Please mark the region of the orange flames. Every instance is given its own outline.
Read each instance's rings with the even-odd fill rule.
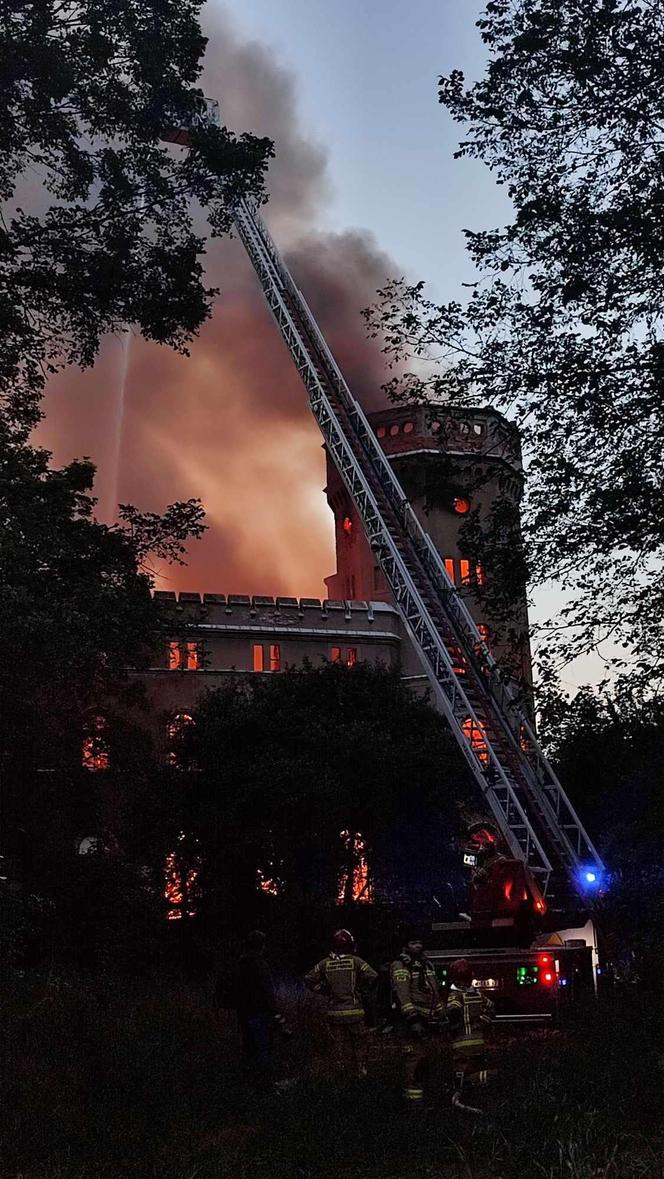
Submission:
[[[189,862],[185,863],[184,849],[167,853],[164,870],[164,897],[169,906],[165,917],[170,921],[196,916],[196,904],[201,895],[198,880],[200,872],[200,858],[196,855],[187,854],[186,858]],[[186,839],[185,834],[180,834],[179,843],[184,844]]]
[[[361,833],[344,830],[340,834],[346,849],[353,861],[350,884],[350,899],[348,895],[349,889],[349,870],[343,870],[340,876],[337,903],[341,904],[352,898],[352,902],[363,903],[371,903],[373,899],[373,891],[370,881],[368,862],[366,856],[366,842]]]

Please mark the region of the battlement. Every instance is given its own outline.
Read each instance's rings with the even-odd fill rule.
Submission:
[[[252,618],[263,615],[275,620],[279,618],[305,618],[309,615],[320,615],[323,619],[333,615],[336,619],[340,614],[347,618],[361,616],[368,621],[373,621],[375,614],[396,614],[395,608],[383,601],[347,601],[331,598],[273,598],[268,594],[253,594],[193,593],[188,591],[154,590],[153,597],[160,605],[171,608],[173,614],[189,614],[188,620],[221,617],[229,614]]]
[[[397,630],[397,611],[389,604],[378,601],[328,599],[263,595],[248,595],[182,591],[178,592],[157,590],[152,594],[155,600],[173,614],[174,618],[193,625],[206,623],[224,626],[235,623],[249,625],[283,625],[324,627],[328,620],[334,625],[351,622],[355,625],[373,624],[378,614],[382,626]]]

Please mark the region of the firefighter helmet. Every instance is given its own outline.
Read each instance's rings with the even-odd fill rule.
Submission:
[[[352,934],[346,929],[339,929],[333,934],[332,943],[335,949],[339,951],[354,952],[355,948],[355,942]]]
[[[453,984],[464,986],[468,986],[472,983],[473,972],[471,964],[467,959],[458,959],[451,964],[449,972],[450,979]]]

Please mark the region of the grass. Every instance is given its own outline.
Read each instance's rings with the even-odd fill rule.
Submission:
[[[2,1094],[5,1111],[0,1172],[2,1179],[96,1179],[126,1177],[169,1179],[406,1179],[662,1179],[662,1057],[654,1038],[662,1018],[659,1005],[631,994],[581,1013],[561,1032],[527,1033],[496,1043],[501,1073],[492,1093],[481,1096],[489,1115],[481,1122],[469,1120],[449,1107],[449,1060],[444,1051],[432,1077],[427,1110],[405,1110],[400,1102],[398,1049],[393,1043],[375,1043],[370,1079],[361,1084],[334,1074],[317,1015],[308,1005],[292,1013],[297,1032],[290,1066],[300,1080],[287,1094],[258,1099],[244,1083],[232,1018],[214,1014],[204,993],[187,988],[131,997],[101,993],[78,980],[50,981],[46,988],[26,979],[13,982],[2,1022]]]

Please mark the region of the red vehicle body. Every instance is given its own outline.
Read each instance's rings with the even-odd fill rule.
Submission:
[[[487,824],[475,824],[465,845],[464,862],[473,869],[470,890],[470,913],[464,921],[433,924],[425,952],[436,968],[441,985],[446,988],[449,967],[457,958],[468,958],[474,969],[473,984],[494,1001],[497,1021],[532,1022],[554,1020],[583,995],[595,995],[598,969],[596,927],[586,914],[565,914],[549,907],[526,863],[501,853],[498,834]]]

